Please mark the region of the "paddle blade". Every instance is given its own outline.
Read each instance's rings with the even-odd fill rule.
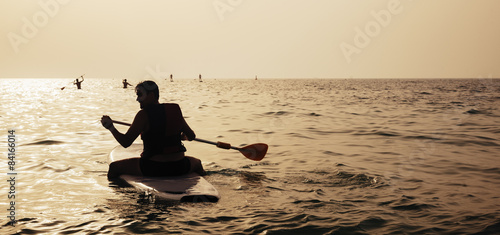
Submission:
[[[239,149],[240,152],[247,158],[255,161],[259,161],[263,159],[266,154],[268,149],[268,144],[258,143],[257,144],[253,144]]]

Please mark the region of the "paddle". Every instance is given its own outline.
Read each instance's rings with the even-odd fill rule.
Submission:
[[[263,143],[259,143],[253,144],[240,148],[231,146],[229,143],[219,142],[214,142],[202,139],[196,138],[193,140],[200,142],[214,145],[220,148],[227,149],[232,149],[240,151],[245,157],[251,160],[258,161],[262,160],[266,154],[268,149],[268,145]],[[112,122],[118,124],[123,125],[130,126],[131,124],[119,121],[112,120],[114,121]]]
[[[86,75],[85,74],[81,75],[82,76],[75,78],[77,79]],[[63,87],[60,89],[63,90],[65,89],[67,85]],[[72,81],[67,84],[74,82]]]
[[[266,154],[268,149],[268,145],[263,143],[259,143],[253,144],[240,148],[231,146],[231,144],[222,142],[214,142],[202,139],[196,138],[193,140],[200,142],[211,144],[223,149],[234,149],[239,151],[247,158],[251,160],[258,161],[262,160]]]

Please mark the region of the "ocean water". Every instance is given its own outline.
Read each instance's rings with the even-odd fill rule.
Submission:
[[[261,142],[269,145],[268,155],[260,162],[248,160],[237,151],[219,149],[211,145],[195,142],[186,142],[187,154],[201,159],[208,173],[206,179],[218,189],[222,198],[218,203],[182,203],[144,202],[139,191],[107,181],[107,155],[117,144],[110,133],[100,125],[100,116],[108,115],[115,120],[131,122],[139,108],[133,88],[122,89],[120,79],[86,79],[79,91],[65,79],[0,79],[1,114],[0,122],[3,132],[0,171],[3,179],[0,184],[0,234],[128,234],[132,233],[159,234],[174,233],[191,234],[500,234],[500,109],[500,80],[490,79],[401,80],[365,79],[272,79],[250,80],[224,79],[157,81],[160,86],[160,101],[180,103],[184,116],[199,138],[228,142],[237,147]],[[15,130],[16,158],[14,172],[8,169],[8,130]],[[15,171],[15,209],[10,211],[9,179]],[[13,210],[18,222],[10,226],[8,216]],[[127,127],[115,125],[122,133]],[[133,85],[140,80],[128,79]]]

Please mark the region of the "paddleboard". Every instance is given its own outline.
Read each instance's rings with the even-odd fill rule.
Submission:
[[[171,177],[152,177],[128,175],[121,175],[120,178],[130,185],[143,192],[147,195],[152,195],[157,199],[170,201],[193,202],[216,202],[220,199],[220,195],[213,185],[208,182],[201,176],[195,173],[192,173],[184,175]],[[142,144],[134,144],[125,149],[120,145],[114,148],[109,155],[108,163],[125,159],[134,158],[138,158],[142,152],[143,146]]]

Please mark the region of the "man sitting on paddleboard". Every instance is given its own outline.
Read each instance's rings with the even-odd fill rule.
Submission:
[[[102,116],[101,123],[106,129],[110,130],[116,140],[125,148],[129,147],[140,134],[143,141],[144,148],[140,158],[127,159],[111,163],[108,172],[108,179],[115,178],[122,174],[153,176],[175,176],[195,172],[201,175],[206,175],[200,160],[196,158],[185,156],[185,148],[181,141],[186,139],[190,141],[195,139],[195,134],[186,122],[178,104],[170,103],[159,104],[159,89],[154,81],[144,81],[136,86],[137,100],[140,104],[141,109],[136,115],[133,122],[127,132],[124,135],[114,128],[113,122],[109,116]]]

